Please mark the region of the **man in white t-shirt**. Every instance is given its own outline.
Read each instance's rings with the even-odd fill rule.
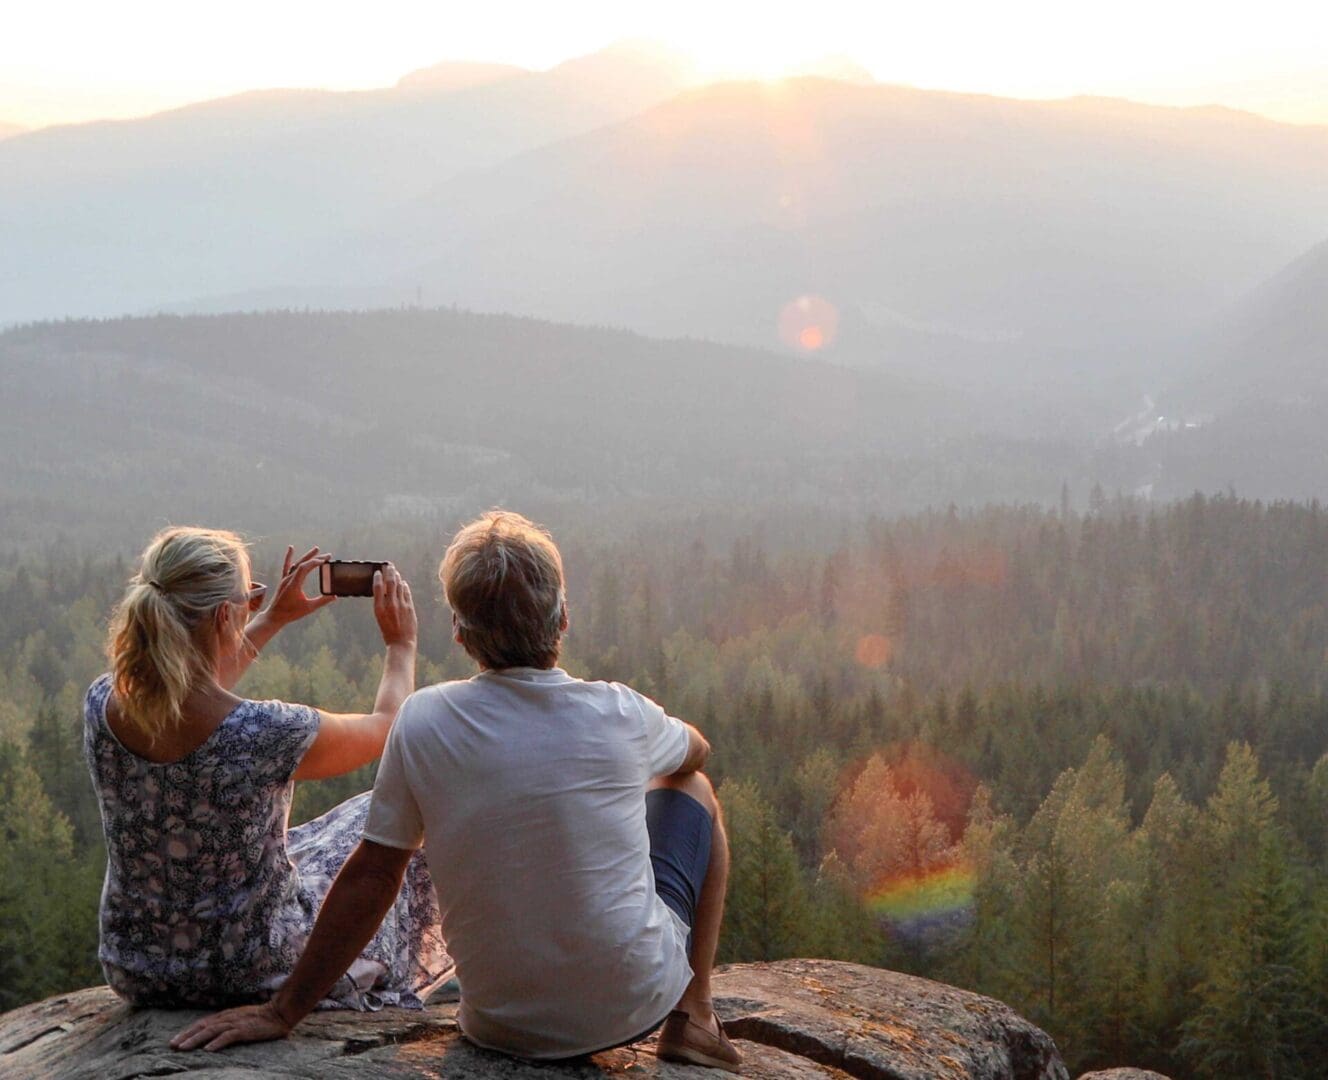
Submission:
[[[439,570],[454,621],[454,637],[482,669],[473,678],[418,690],[404,703],[384,750],[362,842],[336,879],[296,970],[271,1001],[205,1017],[171,1042],[180,1050],[283,1037],[321,1000],[365,945],[394,900],[411,853],[423,844],[440,901],[443,934],[461,986],[460,1027],[477,1044],[532,1059],[558,1060],[633,1042],[663,1025],[657,1051],[662,1058],[737,1070],[741,1058],[714,1015],[710,984],[727,880],[728,848],[715,795],[701,768],[710,750],[702,735],[626,685],[575,680],[556,666],[567,619],[561,558],[549,535],[519,515],[493,511],[458,531]]]

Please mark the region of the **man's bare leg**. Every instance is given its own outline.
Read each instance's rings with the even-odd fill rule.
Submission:
[[[698,900],[694,923],[691,928],[692,943],[690,957],[693,977],[675,1008],[686,1012],[694,1023],[713,1033],[719,1030],[714,1012],[711,981],[722,921],[729,869],[729,849],[720,809],[712,784],[702,772],[658,777],[650,784],[650,788],[670,788],[684,792],[696,800],[710,815],[712,822],[712,843],[705,879]]]

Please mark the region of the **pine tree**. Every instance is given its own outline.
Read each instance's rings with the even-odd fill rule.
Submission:
[[[808,953],[817,957],[871,964],[880,964],[885,953],[885,944],[878,923],[863,905],[856,892],[851,875],[835,853],[831,852],[822,862],[809,895]]]
[[[1174,1050],[1179,1025],[1194,1009],[1194,991],[1202,972],[1204,938],[1199,913],[1206,890],[1207,869],[1201,845],[1199,811],[1183,799],[1173,778],[1165,772],[1155,781],[1153,797],[1137,835],[1143,861],[1143,883],[1140,919],[1147,931],[1144,943],[1143,982],[1140,992],[1140,1034],[1138,1044],[1144,1052],[1137,1062],[1167,1073],[1176,1070]]]
[[[1200,986],[1198,1010],[1183,1023],[1180,1051],[1200,1077],[1308,1077],[1302,1049],[1314,1020],[1310,998],[1297,962],[1300,901],[1276,838],[1268,838],[1252,856],[1252,865],[1242,875],[1226,906],[1225,933],[1214,942],[1206,977]]]
[[[1321,1062],[1328,1060],[1328,883],[1319,880],[1313,889],[1302,922],[1302,940],[1300,948],[1302,983],[1306,990],[1306,1019],[1302,1042],[1302,1061]]]
[[[1003,999],[1016,992],[1013,928],[1019,875],[1014,849],[1017,834],[1013,819],[996,811],[989,788],[980,785],[974,794],[960,846],[959,863],[973,878],[971,923],[950,956],[944,960],[937,974],[945,981]]]
[[[11,752],[0,763],[0,932],[7,947],[0,951],[0,1011],[54,992],[82,987],[96,979],[95,963],[97,887],[100,877],[96,860],[81,866],[75,860],[71,825],[51,804],[34,769]]]
[[[893,772],[881,754],[873,755],[834,808],[826,827],[826,849],[835,851],[852,876],[859,891],[864,894],[893,879],[921,874],[951,862],[955,854],[946,828],[936,817],[929,795],[919,790],[906,797],[900,792]]]
[[[793,784],[797,799],[794,817],[793,839],[804,866],[817,867],[822,857],[820,842],[826,816],[837,794],[840,765],[835,756],[828,748],[821,747],[804,759],[793,776]]]
[[[1132,855],[1124,799],[1124,772],[1105,739],[1099,737],[1081,769],[1064,771],[1024,832],[1024,886],[1021,906],[1025,969],[1034,998],[1029,1005],[1031,1017],[1051,1030],[1068,1062],[1083,1064],[1097,1052],[1102,1018],[1111,1001],[1103,999],[1103,984],[1096,976],[1104,961],[1101,932],[1114,882],[1118,904],[1137,886],[1138,870]],[[1139,977],[1133,947],[1125,956],[1111,958],[1115,978],[1127,980],[1133,994]]]
[[[790,835],[779,828],[773,810],[754,782],[726,780],[718,794],[724,813],[731,849],[729,885],[719,954],[727,961],[746,960],[771,960],[798,955],[808,936],[806,928],[807,906],[805,888]]]

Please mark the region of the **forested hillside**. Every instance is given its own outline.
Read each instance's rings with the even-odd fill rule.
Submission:
[[[1197,430],[1160,431],[1140,444],[1100,438],[1030,397],[1026,415],[1003,412],[982,395],[965,396],[925,380],[688,339],[655,340],[624,332],[443,309],[400,309],[368,312],[281,312],[41,323],[0,333],[0,449],[8,465],[0,476],[0,549],[32,550],[63,540],[78,548],[134,545],[149,522],[218,520],[262,532],[285,528],[331,529],[348,520],[421,521],[470,514],[503,499],[547,516],[571,509],[598,514],[605,528],[622,530],[643,518],[763,515],[778,506],[812,518],[857,519],[995,501],[1090,508],[1094,491],[1182,495],[1196,489],[1311,496],[1321,490],[1325,447],[1311,382],[1286,378],[1292,400],[1260,412],[1258,400]]]
[[[990,499],[1053,501],[1067,477],[1087,501],[1091,448],[994,436],[977,403],[918,381],[753,350],[689,340],[658,341],[614,330],[573,327],[514,317],[432,309],[365,312],[284,312],[63,322],[21,327],[0,335],[0,449],[9,465],[0,478],[0,544],[43,545],[62,535],[78,546],[137,543],[142,521],[223,520],[247,528],[328,527],[349,519],[405,519],[477,512],[499,498],[530,506],[614,507],[631,521],[643,505],[678,513],[783,504],[866,514],[917,510],[930,503]],[[1109,490],[1132,487],[1133,464],[1108,462],[1095,473]]]
[[[1052,1032],[1073,1069],[1131,1061],[1177,1077],[1314,1076],[1328,1051],[1328,571],[1323,564],[1328,515],[1320,506],[1197,498],[1159,508],[1102,498],[1084,515],[1008,506],[862,523],[852,517],[699,513],[615,530],[571,508],[550,519],[566,555],[572,624],[565,663],[576,674],[629,681],[710,734],[736,852],[723,956],[750,959],[810,953],[905,968],[999,996]],[[131,565],[88,546],[23,555],[0,571],[0,860],[0,1008],[98,979],[95,916],[102,852],[97,813],[80,756],[82,691],[100,669],[103,626]],[[272,643],[241,689],[337,709],[369,705],[380,653],[367,604],[345,599]],[[422,610],[422,682],[469,673],[430,583],[453,519],[426,524],[354,527],[317,538],[346,556],[392,557],[415,583]],[[296,815],[307,818],[372,782],[372,767],[352,777],[299,787]],[[286,537],[273,532],[259,544],[256,574],[275,564]]]

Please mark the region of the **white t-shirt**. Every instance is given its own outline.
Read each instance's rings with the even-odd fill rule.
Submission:
[[[419,690],[404,702],[383,754],[363,836],[382,845],[411,849],[424,845],[440,905],[443,935],[461,986],[460,1027],[480,1045],[531,1058],[554,1058],[580,1054],[630,1039],[661,1020],[673,1008],[691,979],[686,949],[687,926],[656,896],[643,803],[647,781],[680,768],[688,749],[687,728],[655,703],[622,684],[576,680],[560,669],[509,668]]]

